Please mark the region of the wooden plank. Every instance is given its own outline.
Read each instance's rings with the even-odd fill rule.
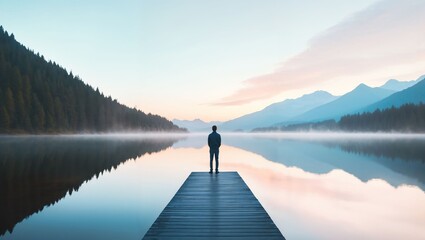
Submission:
[[[224,172],[210,174],[206,172],[192,172],[159,216],[145,235],[143,239],[218,239],[285,239],[270,217],[237,172]]]

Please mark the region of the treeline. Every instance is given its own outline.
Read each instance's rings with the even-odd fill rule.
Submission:
[[[387,132],[391,131],[402,132],[425,132],[425,104],[422,103],[418,104],[407,104],[403,105],[399,108],[394,107],[382,110],[377,110],[373,112],[366,112],[366,113],[343,116],[338,123],[340,129],[347,131],[380,131]]]
[[[125,131],[135,130],[140,131],[183,131],[179,127],[161,116],[145,113],[134,108],[129,108],[106,96],[82,81],[79,77],[67,72],[64,68],[54,62],[45,60],[43,56],[28,49],[16,41],[13,34],[9,34],[0,25],[0,133],[57,133]]]
[[[284,131],[335,131],[339,130],[338,123],[334,120],[324,120],[326,121],[316,122],[312,122],[293,124],[278,126],[264,127],[260,128],[256,128],[251,131],[256,132],[263,132]]]
[[[373,112],[367,112],[343,116],[337,123],[335,120],[330,120],[319,122],[294,124],[283,126],[277,126],[262,128],[257,128],[252,131],[256,132],[279,131],[341,131],[380,132],[425,132],[425,104],[421,103],[417,104],[407,104],[403,105],[398,108],[394,107],[382,110],[377,109]]]

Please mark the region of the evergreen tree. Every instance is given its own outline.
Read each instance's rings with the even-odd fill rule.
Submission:
[[[13,94],[9,87],[8,89],[7,87],[5,98],[5,107],[9,117],[9,124],[13,127],[15,124],[15,106]]]
[[[8,128],[9,130],[10,122],[9,115],[5,107],[4,106],[0,108],[0,130],[4,132],[7,132]]]

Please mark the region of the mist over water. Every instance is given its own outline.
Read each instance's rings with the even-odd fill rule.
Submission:
[[[208,151],[206,137],[208,133],[182,134],[151,133],[147,134],[129,134],[38,136],[0,136],[0,209],[0,237],[4,239],[140,239],[187,177],[193,171],[209,171]],[[425,220],[425,134],[390,134],[300,133],[221,133],[223,145],[220,151],[220,171],[238,171],[287,239],[401,239],[423,239]]]

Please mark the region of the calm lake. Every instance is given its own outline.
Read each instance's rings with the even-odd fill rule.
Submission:
[[[0,239],[141,239],[154,221],[192,171],[209,171],[209,159],[206,134],[184,135],[151,134],[139,135],[35,136],[0,137]],[[238,172],[287,239],[425,239],[425,135],[329,134],[230,134],[223,133],[220,154],[220,171],[238,171]]]

